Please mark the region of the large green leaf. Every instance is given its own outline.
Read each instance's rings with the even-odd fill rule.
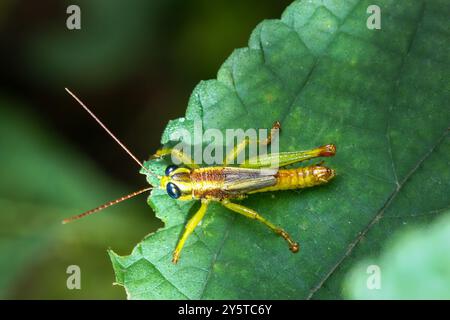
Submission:
[[[171,264],[171,255],[187,218],[199,205],[192,202],[183,203],[170,199],[163,191],[155,190],[148,201],[166,225],[137,245],[130,256],[122,257],[110,252],[118,283],[125,286],[129,297],[137,299],[168,298],[283,298],[340,297],[341,277],[354,259],[378,251],[387,234],[409,222],[416,222],[418,215],[449,206],[450,154],[448,131],[450,112],[446,104],[450,97],[448,7],[445,1],[357,1],[331,1],[297,1],[287,8],[281,19],[264,21],[252,32],[248,48],[235,50],[219,70],[217,80],[202,81],[193,91],[185,117],[169,123],[162,139],[163,144],[169,143],[170,134],[180,128],[192,130],[194,120],[201,120],[204,128],[269,128],[274,120],[280,120],[283,127],[279,147],[283,151],[306,149],[327,143],[336,143],[338,152],[335,158],[327,160],[327,165],[337,170],[338,177],[327,186],[298,191],[271,193],[252,196],[243,202],[277,224],[285,227],[302,245],[300,253],[293,255],[282,241],[261,225],[224,209],[218,205],[212,205],[202,223],[188,241],[178,265]],[[369,30],[366,26],[367,6],[378,4],[382,11],[382,30]],[[154,169],[165,164],[147,163]],[[434,215],[425,215],[420,220],[432,219]]]

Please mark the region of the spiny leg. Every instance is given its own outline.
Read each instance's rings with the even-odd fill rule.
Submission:
[[[255,211],[247,207],[234,203],[233,203],[228,200],[222,200],[221,202],[223,206],[233,211],[243,215],[249,218],[257,220],[264,224],[268,227],[274,232],[279,235],[283,238],[288,242],[289,248],[293,253],[299,252],[299,245],[297,242],[293,241],[289,234],[286,231],[270,222],[260,215]]]
[[[151,157],[154,158],[160,158],[166,156],[170,154],[176,158],[181,162],[188,167],[192,169],[195,169],[199,167],[197,164],[195,164],[193,159],[181,151],[182,150],[171,148],[163,148],[163,149],[156,150],[158,151]]]
[[[200,222],[203,218],[207,210],[208,205],[209,201],[207,200],[202,200],[201,205],[199,209],[191,218],[187,223],[184,231],[173,253],[173,257],[172,262],[176,264],[178,261],[180,254],[181,251],[186,241],[189,236]]]
[[[242,164],[239,166],[245,168],[264,168],[273,167],[274,164],[277,164],[277,167],[284,167],[288,165],[319,157],[327,157],[334,156],[336,152],[336,148],[334,144],[330,144],[309,150],[277,153],[276,154],[272,153],[248,159]]]
[[[230,151],[227,155],[224,160],[224,164],[227,165],[225,164],[233,163],[234,161],[238,156],[252,141],[247,137],[242,141]],[[278,130],[281,129],[281,125],[279,121],[275,121],[273,125],[267,138],[263,141],[256,140],[256,143],[260,145],[269,145],[272,141],[272,134],[274,130]]]

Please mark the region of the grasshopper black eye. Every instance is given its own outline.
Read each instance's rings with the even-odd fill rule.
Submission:
[[[178,166],[174,165],[170,165],[166,168],[165,172],[165,175],[168,176],[169,176],[171,172],[172,172],[178,168]]]
[[[169,196],[174,199],[178,199],[181,195],[181,192],[179,188],[174,184],[170,182],[169,182],[166,187],[166,190]]]

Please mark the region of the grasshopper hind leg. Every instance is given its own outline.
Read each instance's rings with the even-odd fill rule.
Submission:
[[[265,140],[261,141],[258,139],[255,141],[250,140],[246,138],[242,141],[232,150],[230,152],[224,159],[224,165],[226,165],[234,162],[242,151],[250,144],[252,143],[256,143],[262,145],[270,145],[272,141],[273,137],[274,130],[281,130],[281,124],[279,121],[275,121],[273,124],[268,136]]]
[[[299,244],[293,240],[289,234],[286,231],[267,220],[256,212],[256,211],[242,205],[230,202],[229,200],[222,200],[221,203],[223,206],[235,212],[243,215],[249,218],[254,219],[259,221],[271,229],[275,233],[282,237],[288,244],[290,250],[294,253],[298,252],[300,248]]]

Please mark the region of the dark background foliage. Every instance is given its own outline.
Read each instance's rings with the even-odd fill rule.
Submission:
[[[184,115],[189,95],[198,81],[215,77],[216,71],[233,49],[246,45],[251,30],[263,19],[278,18],[290,1],[250,0],[244,2],[235,0],[182,0],[122,1],[115,0],[75,1],[23,1],[3,0],[0,5],[1,68],[0,115],[3,121],[0,157],[4,170],[0,185],[1,214],[0,235],[1,264],[0,298],[125,298],[124,289],[111,286],[114,278],[106,250],[110,246],[123,254],[129,253],[134,244],[159,225],[143,197],[75,225],[59,226],[60,219],[99,204],[145,185],[144,177],[138,174],[138,168],[63,90],[67,86],[75,91],[141,160],[158,148],[161,134],[168,120]],[[70,263],[82,267],[82,290],[67,290],[65,269]],[[82,29],[71,31],[66,28],[66,7],[75,3],[81,7]],[[73,188],[58,188],[57,180]],[[6,171],[13,160],[15,164],[13,171]],[[26,212],[19,219],[17,212]],[[47,144],[41,146],[43,135]]]

